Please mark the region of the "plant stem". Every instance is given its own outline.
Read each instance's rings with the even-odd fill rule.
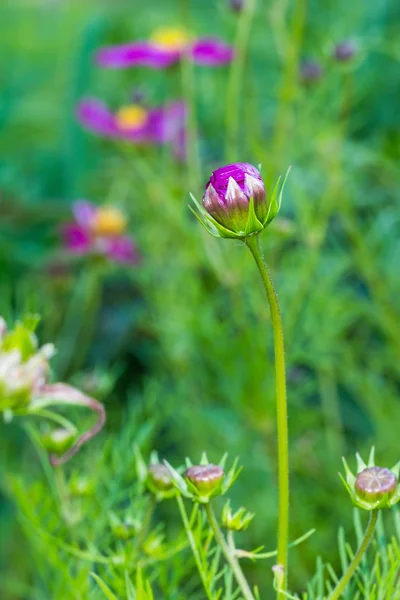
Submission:
[[[200,576],[203,586],[207,595],[208,600],[213,600],[212,592],[209,588],[206,576],[201,559],[192,530],[190,526],[188,518],[182,497],[178,493],[177,497],[177,501],[182,520],[188,539],[191,548]]]
[[[246,58],[248,43],[250,38],[251,26],[255,10],[255,0],[247,0],[238,22],[235,46],[235,60],[232,61],[227,89],[226,108],[226,150],[225,154],[227,162],[237,160],[239,125],[239,99],[242,92],[243,82],[243,75]]]
[[[261,276],[267,296],[270,308],[273,331],[274,343],[276,386],[277,416],[278,458],[278,506],[279,510],[278,523],[277,564],[282,566],[284,574],[283,582],[277,593],[277,599],[284,598],[287,587],[287,557],[289,526],[289,467],[288,444],[287,401],[283,325],[277,295],[267,266],[263,257],[258,234],[245,237],[245,242],[253,255]]]
[[[341,596],[358,566],[362,558],[370,543],[377,521],[379,510],[375,510],[370,513],[369,522],[362,541],[353,559],[338,584],[329,597],[329,600],[338,600]]]
[[[241,590],[245,600],[255,600],[254,596],[244,575],[237,559],[235,556],[234,552],[227,543],[219,526],[210,501],[205,505],[205,509],[210,526],[213,531],[216,540],[221,548],[224,555],[231,568],[235,578]]]

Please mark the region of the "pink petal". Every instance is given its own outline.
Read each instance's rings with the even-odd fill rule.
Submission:
[[[95,61],[99,66],[109,68],[124,68],[136,66],[143,66],[158,69],[162,69],[167,67],[180,60],[182,53],[178,50],[165,48],[150,42],[137,42],[135,43],[106,47],[99,50],[95,56]]]
[[[104,103],[94,98],[81,101],[78,105],[76,112],[77,117],[81,124],[90,130],[105,136],[113,136],[118,135],[119,131],[115,121],[114,115],[110,112]]]
[[[111,238],[102,238],[97,240],[97,246],[100,251],[114,261],[127,264],[137,264],[140,260],[140,256],[133,240],[127,236],[118,236]]]
[[[195,62],[201,65],[210,66],[224,65],[231,62],[234,57],[234,51],[232,47],[215,38],[205,38],[198,41],[192,46],[191,51],[192,56]]]
[[[80,227],[88,232],[90,231],[96,214],[98,209],[94,204],[88,201],[84,200],[79,200],[74,202],[72,207],[73,213],[77,223]]]
[[[86,230],[77,224],[72,223],[65,226],[63,230],[64,241],[67,249],[71,252],[78,254],[84,254],[90,251],[91,247],[91,239]]]

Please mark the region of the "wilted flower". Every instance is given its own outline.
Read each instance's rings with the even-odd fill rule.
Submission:
[[[352,40],[346,40],[336,45],[333,50],[332,57],[339,62],[347,62],[354,58],[359,52],[359,48],[356,42]]]
[[[97,52],[95,57],[96,63],[102,67],[117,68],[123,68],[141,66],[159,69],[166,68],[178,62],[187,54],[196,64],[211,66],[222,65],[232,61],[234,53],[232,47],[215,38],[202,38],[195,41],[191,40],[189,33],[184,29],[179,27],[173,28],[162,27],[154,31],[149,40],[102,48]]]
[[[400,501],[400,486],[399,481],[400,461],[391,469],[375,466],[374,461],[374,448],[372,448],[367,466],[358,453],[357,456],[357,472],[355,476],[350,470],[345,459],[343,460],[346,476],[346,480],[341,476],[343,482],[354,504],[360,508],[368,511],[390,507],[396,504]]]
[[[139,104],[129,104],[120,108],[115,112],[110,111],[102,101],[94,98],[90,98],[81,101],[78,105],[76,113],[78,119],[82,125],[91,131],[105,137],[122,139],[129,142],[142,145],[157,145],[172,144],[178,159],[184,154],[184,144],[185,124],[187,113],[185,102],[178,101],[151,109]]]
[[[105,414],[104,407],[94,399],[82,393],[73,387],[63,383],[48,384],[50,371],[49,360],[54,353],[54,347],[51,343],[40,347],[34,332],[38,322],[38,318],[33,316],[27,316],[23,322],[17,322],[13,330],[7,330],[4,319],[0,318],[0,411],[9,421],[14,415],[21,416],[32,415],[36,413],[41,414],[42,409],[54,405],[66,405],[83,406],[97,413],[98,421],[92,428],[78,437],[75,432],[75,428],[71,425],[69,429],[56,430],[44,437],[43,441],[50,451],[56,453],[49,456],[53,465],[64,463],[78,451],[81,446],[87,442],[101,430],[105,422]],[[61,457],[57,455],[65,451]]]
[[[122,263],[136,264],[140,259],[134,242],[131,237],[124,235],[126,228],[126,218],[120,210],[112,206],[100,207],[84,200],[73,203],[73,211],[75,222],[67,224],[63,230],[66,247],[70,252],[81,255],[89,253],[107,257],[117,262]]]
[[[316,83],[323,77],[324,73],[323,67],[314,59],[306,59],[301,62],[300,67],[300,80],[303,85],[310,85]]]
[[[235,238],[244,239],[246,236],[261,232],[269,224],[279,211],[283,186],[285,182],[279,179],[271,198],[267,202],[265,187],[259,171],[252,165],[245,163],[235,163],[220,168],[213,172],[209,181],[206,186],[206,190],[202,201],[202,206],[193,198],[199,214],[195,213],[207,230],[217,237]]]

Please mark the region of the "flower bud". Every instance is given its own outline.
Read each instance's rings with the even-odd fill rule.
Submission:
[[[222,518],[222,523],[225,528],[235,531],[242,531],[246,530],[254,516],[254,514],[246,511],[246,510],[243,506],[237,511],[233,514],[230,506],[229,499],[225,505],[223,509]]]
[[[114,537],[121,540],[126,541],[136,536],[140,530],[140,524],[136,521],[129,517],[121,521],[113,515],[110,519],[111,530]]]
[[[172,480],[170,471],[166,465],[159,463],[149,465],[148,469],[147,482],[149,488],[155,493],[161,492],[162,493],[174,491],[174,488]]]
[[[208,464],[206,465],[196,465],[188,468],[185,473],[185,477],[194,487],[202,497],[209,497],[212,495],[216,495],[219,493],[224,477],[224,469],[218,465]]]
[[[356,477],[355,486],[357,493],[362,499],[373,502],[383,499],[385,497],[389,499],[392,497],[396,489],[398,483],[398,479],[389,469],[375,466],[362,470]]]
[[[345,477],[341,477],[354,505],[368,511],[385,508],[389,508],[400,502],[400,487],[399,480],[400,462],[390,469],[377,466],[374,463],[374,448],[372,448],[368,462],[368,465],[364,462],[359,454],[356,455],[357,459],[357,471],[356,476],[352,473],[344,457],[343,462],[345,470]]]
[[[283,187],[286,177],[282,184],[280,178],[270,199],[267,203],[265,186],[259,171],[252,165],[245,163],[235,163],[220,168],[213,172],[207,184],[201,205],[192,197],[198,209],[196,215],[208,231],[216,237],[244,239],[246,236],[259,233],[269,224],[279,211]]]
[[[77,438],[77,431],[74,429],[58,428],[42,435],[41,440],[43,445],[46,449],[48,451],[59,456],[63,454],[72,447]]]
[[[308,86],[317,83],[322,77],[324,73],[322,66],[314,59],[306,59],[301,63],[300,68],[300,81],[303,85]]]
[[[334,48],[332,56],[336,61],[341,62],[346,62],[350,61],[355,58],[359,51],[359,48],[355,41],[348,40],[337,44]]]
[[[244,8],[245,6],[246,0],[230,0],[230,4],[231,8],[234,12],[240,13]]]

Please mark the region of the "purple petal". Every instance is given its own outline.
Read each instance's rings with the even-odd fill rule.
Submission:
[[[230,178],[233,178],[237,183],[242,191],[246,192],[246,185],[245,176],[249,175],[262,182],[261,176],[258,170],[253,165],[246,163],[236,163],[227,165],[216,170],[211,175],[209,183],[212,184],[223,201],[226,195]]]
[[[87,230],[74,223],[72,223],[65,226],[63,230],[64,239],[67,249],[71,252],[79,254],[84,254],[90,251],[91,247],[91,240]]]
[[[149,120],[148,133],[153,142],[160,144],[173,141],[177,138],[179,132],[185,124],[187,110],[184,102],[176,102],[168,105],[157,108],[149,112]]]
[[[232,47],[215,38],[206,38],[198,41],[191,47],[191,54],[195,62],[201,65],[212,66],[222,65],[232,62],[234,55],[234,51]]]
[[[72,211],[76,221],[80,228],[84,230],[89,233],[92,227],[98,208],[92,203],[88,201],[84,200],[78,200],[73,203]]]
[[[122,45],[112,46],[103,48],[98,51],[95,56],[95,61],[99,66],[109,68],[124,68],[136,66],[143,66],[158,69],[166,68],[180,60],[182,53],[180,50],[166,48],[150,42],[139,42]]]
[[[127,236],[119,236],[111,238],[102,238],[97,240],[99,247],[103,253],[113,260],[120,263],[137,264],[140,260],[140,256],[133,240]]]
[[[108,109],[104,103],[96,99],[88,99],[80,102],[77,107],[76,114],[79,121],[88,129],[106,136],[114,136],[120,134],[113,114]]]

